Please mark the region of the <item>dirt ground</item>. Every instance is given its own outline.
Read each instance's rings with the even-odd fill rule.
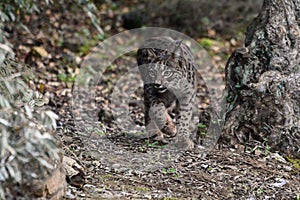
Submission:
[[[186,152],[174,156],[168,161],[160,159],[150,162],[151,157],[161,150],[160,146],[151,141],[142,141],[131,138],[117,128],[118,122],[113,121],[110,111],[109,96],[112,92],[111,88],[121,76],[135,60],[134,52],[117,59],[106,72],[93,91],[80,90],[81,95],[86,95],[91,92],[95,94],[94,103],[87,99],[88,109],[97,114],[96,118],[98,129],[88,130],[88,124],[82,127],[77,124],[78,120],[73,118],[77,112],[82,112],[79,107],[72,107],[73,84],[80,70],[81,63],[97,43],[115,34],[132,27],[145,26],[158,26],[175,29],[191,36],[208,51],[214,65],[222,73],[215,75],[224,78],[224,66],[231,52],[243,43],[243,33],[252,17],[256,15],[260,7],[259,3],[252,3],[247,1],[243,4],[233,1],[210,4],[204,1],[189,1],[180,7],[181,11],[175,11],[177,7],[166,1],[141,2],[133,1],[97,3],[97,16],[100,20],[100,25],[105,34],[99,34],[87,14],[83,14],[82,8],[71,2],[62,4],[56,3],[49,6],[43,6],[40,13],[26,16],[20,20],[23,24],[8,28],[10,42],[14,45],[17,60],[24,62],[35,68],[37,78],[33,86],[50,99],[49,108],[59,115],[57,135],[58,139],[62,141],[65,154],[79,162],[86,170],[86,183],[76,187],[69,185],[65,198],[70,199],[300,199],[300,179],[299,164],[290,162],[282,156],[274,152],[270,152],[264,144],[257,143],[255,147],[250,148],[240,145],[229,147],[217,145],[205,158],[199,156],[199,152]],[[198,89],[198,96],[201,101],[199,108],[201,115],[202,131],[206,131],[209,121],[209,109],[210,101],[201,82]],[[138,90],[135,97],[136,103],[129,105],[132,117],[136,123],[143,124],[141,90]],[[192,16],[199,12],[199,16]],[[24,29],[24,25],[29,29]]]

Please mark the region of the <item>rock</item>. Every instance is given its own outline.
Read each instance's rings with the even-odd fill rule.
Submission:
[[[61,162],[56,169],[52,170],[46,178],[34,179],[31,181],[24,182],[17,184],[9,182],[9,181],[1,183],[1,186],[6,189],[5,197],[8,199],[48,199],[52,200],[61,199],[65,196],[66,188],[67,184],[65,171]]]
[[[123,27],[127,29],[129,29],[140,28],[142,25],[142,20],[141,13],[137,12],[127,12],[129,13],[125,13],[122,17],[123,23]]]
[[[61,199],[65,194],[67,184],[66,183],[66,175],[62,163],[61,163],[59,167],[55,170],[53,172],[47,180],[39,180],[35,181],[33,185],[32,190],[27,190],[29,191],[33,191],[35,197],[43,197],[47,199]]]
[[[71,186],[82,188],[84,183],[85,183],[86,175],[84,168],[80,165],[73,159],[69,157],[65,156],[63,158],[63,164],[66,171],[67,177],[67,181]]]
[[[41,57],[47,57],[48,56],[48,52],[42,47],[36,46],[34,48],[33,46],[32,52],[40,56]]]

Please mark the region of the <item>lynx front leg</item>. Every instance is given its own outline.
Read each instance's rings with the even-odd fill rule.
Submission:
[[[164,128],[163,127],[162,132],[166,134],[169,137],[175,137],[176,135],[176,127],[172,119],[166,110],[165,114],[166,122]]]
[[[177,130],[178,128],[177,135],[178,135],[176,139],[175,144],[176,148],[184,150],[190,150],[194,148],[194,143],[191,139],[190,136],[191,136],[189,128],[192,122],[193,104],[192,104],[194,97],[194,95],[189,95],[191,96],[186,96],[176,101],[176,116]]]
[[[149,110],[150,125],[149,128],[156,131],[157,135],[156,140],[163,141],[165,144],[168,141],[164,140],[164,134],[169,135],[167,136],[174,137],[176,134],[176,127],[173,122],[166,109],[164,104],[161,102],[153,102],[150,109]]]
[[[166,142],[164,139],[164,134],[169,135],[167,136],[174,137],[176,134],[176,127],[173,122],[166,109],[164,104],[161,102],[157,102],[157,101],[153,95],[152,96],[151,86],[149,87],[146,86],[144,89],[145,89],[144,103],[145,109],[145,122],[146,130],[150,138],[151,137],[156,136],[156,138],[154,139],[161,141]]]

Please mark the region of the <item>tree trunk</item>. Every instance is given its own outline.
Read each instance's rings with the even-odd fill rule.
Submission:
[[[271,150],[280,152],[293,157],[300,158],[300,75],[299,71],[300,59],[300,0],[264,0],[263,8],[259,16],[254,19],[246,32],[245,47],[239,48],[232,54],[226,66],[226,88],[228,93],[227,100],[227,110],[225,126],[220,142],[234,144],[238,143],[245,144],[250,144],[255,141],[259,141],[266,146],[271,147]]]

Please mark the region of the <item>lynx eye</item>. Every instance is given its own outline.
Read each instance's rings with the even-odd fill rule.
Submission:
[[[172,76],[173,74],[173,72],[171,71],[164,71],[163,74],[164,77],[168,78]]]

